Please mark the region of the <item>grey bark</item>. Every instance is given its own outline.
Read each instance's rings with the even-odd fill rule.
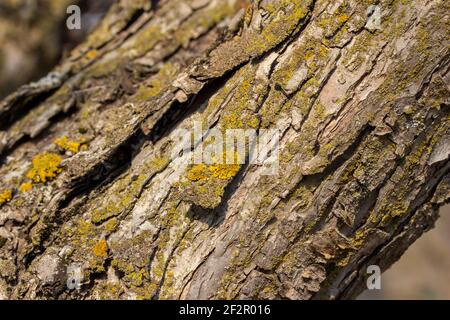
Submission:
[[[0,103],[1,204],[0,213],[0,296],[4,298],[61,299],[85,298],[208,299],[332,299],[356,297],[365,287],[367,265],[377,264],[385,271],[425,231],[433,227],[440,206],[449,202],[450,165],[449,129],[449,4],[445,1],[275,1],[200,0],[122,1],[116,3],[97,29],[48,76],[38,82],[24,86]],[[170,159],[170,153],[176,143],[176,129],[189,127],[198,119],[208,128],[282,128],[279,176],[263,176],[261,166],[220,167],[221,175],[207,166],[182,168],[180,158]],[[66,287],[74,267],[82,271],[81,290],[71,290]],[[367,13],[370,5],[378,5],[382,14],[380,31]]]

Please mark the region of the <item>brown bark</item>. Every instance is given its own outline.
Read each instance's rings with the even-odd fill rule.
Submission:
[[[384,271],[436,220],[439,207],[449,201],[450,166],[449,125],[449,4],[445,1],[310,1],[165,0],[149,2],[120,0],[114,5],[99,27],[46,78],[21,88],[0,103],[1,200],[0,217],[0,296],[8,298],[69,298],[235,299],[252,298],[327,299],[355,297],[365,286],[366,266],[377,263]],[[185,154],[173,159],[169,156],[176,143],[176,129],[188,128],[199,119],[206,128],[281,128],[279,176],[263,176],[261,166],[248,165],[214,168],[179,165]],[[68,268],[77,265],[84,274],[81,290],[67,289]],[[379,6],[383,15],[380,31],[368,23],[367,10],[371,4]]]

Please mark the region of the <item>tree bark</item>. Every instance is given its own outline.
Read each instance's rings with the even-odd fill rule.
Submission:
[[[169,299],[335,299],[355,297],[365,288],[369,264],[386,269],[425,231],[432,228],[440,207],[449,201],[450,176],[449,41],[449,3],[442,0],[331,1],[317,0],[266,1],[220,0],[190,0],[132,1],[123,0],[116,2],[98,27],[51,74],[35,83],[20,88],[0,103],[0,298]],[[209,166],[181,165],[189,154],[171,157],[179,129],[190,129],[195,121],[201,121],[205,129],[254,129],[281,128],[279,175],[264,176],[262,165],[221,166],[217,175]],[[66,286],[75,270],[81,270],[81,288],[71,290]],[[376,28],[368,6],[377,5],[382,15],[380,29]]]

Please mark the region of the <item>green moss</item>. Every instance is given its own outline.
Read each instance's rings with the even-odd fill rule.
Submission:
[[[395,218],[404,216],[408,211],[409,207],[407,203],[400,201],[399,201],[387,206],[386,210],[383,215],[381,222],[382,224],[386,224],[391,220]]]
[[[145,268],[137,268],[127,261],[115,258],[111,261],[111,266],[120,271],[124,273],[124,277],[122,279],[131,286],[136,287],[140,287],[144,285],[149,278],[149,275]]]
[[[102,300],[119,300],[120,296],[123,291],[122,287],[121,287],[120,283],[101,282],[97,285],[97,289],[99,292],[99,298]]]
[[[92,235],[96,227],[89,222],[84,220],[80,220],[76,228],[76,232],[79,236],[84,237],[88,237],[86,236]]]
[[[75,225],[70,227],[64,231],[71,239],[72,244],[76,247],[80,248],[81,252],[86,249],[90,251],[85,254],[92,254],[92,248],[97,244],[99,235],[100,233],[95,226],[90,222],[83,219],[79,219],[79,220],[75,222]]]
[[[348,3],[344,1],[337,9],[332,15],[327,14],[323,14],[319,20],[318,25],[322,28],[326,30],[326,35],[329,36],[335,34],[337,30],[339,30],[350,18],[347,12],[349,9]]]
[[[118,219],[114,218],[113,218],[109,220],[105,223],[105,229],[108,233],[112,233],[112,232],[116,231],[117,228],[119,224]]]
[[[107,191],[111,198],[108,202],[107,200],[105,205],[101,206],[93,211],[91,215],[91,219],[93,223],[98,224],[118,215],[123,212],[133,204],[142,187],[142,186],[146,179],[147,176],[141,175],[136,178],[128,176],[125,177],[120,180],[109,189]]]
[[[132,272],[128,274],[125,275],[126,279],[130,281],[133,286],[139,287],[143,285],[145,280],[149,279],[149,275],[147,271],[146,270],[142,268],[135,272]]]
[[[146,102],[152,98],[159,95],[175,78],[179,70],[179,67],[171,63],[165,63],[161,68],[158,73],[154,76],[147,82],[140,85],[138,90],[133,98],[137,102]]]
[[[132,59],[143,55],[151,50],[159,43],[166,40],[168,38],[168,34],[163,31],[160,25],[156,23],[148,26],[144,28],[135,34],[125,45],[118,49],[118,57],[130,58]]]
[[[358,166],[357,162],[355,161],[354,161],[348,165],[345,169],[343,173],[340,178],[340,182],[344,184],[348,183],[352,178],[354,173]]]
[[[152,275],[154,275],[157,279],[161,279],[163,277],[165,268],[165,258],[162,252],[158,252],[156,256],[156,262],[152,268]]]
[[[156,96],[160,93],[162,89],[162,85],[160,81],[156,79],[152,81],[147,85],[145,84],[140,85],[135,95],[135,99],[138,101],[147,101],[151,98]]]
[[[198,33],[202,33],[209,30],[223,20],[224,18],[232,16],[237,12],[238,8],[232,3],[226,1],[222,1],[212,6],[208,6],[204,9],[196,12],[188,19],[182,23],[180,27],[175,31],[174,37],[178,43],[184,47],[187,47],[190,42]],[[196,30],[196,33],[192,32],[192,30]]]
[[[151,300],[159,289],[159,283],[156,283],[152,282],[150,283],[146,283],[141,287],[133,288],[133,291],[137,293],[137,300]]]
[[[254,49],[260,55],[267,51],[268,46],[272,47],[284,39],[296,29],[300,21],[307,16],[309,12],[308,7],[311,2],[309,1],[289,0],[282,0],[277,4],[277,8],[268,9],[269,14],[271,11],[272,21],[264,28],[259,36],[253,37],[250,40],[249,44],[250,50]],[[279,16],[279,13],[283,11],[289,13],[283,17]]]
[[[337,266],[342,268],[348,265],[351,259],[352,255],[353,254],[349,254],[347,255],[343,258],[339,260],[336,264]]]
[[[209,116],[217,113],[218,108],[222,108],[221,115],[218,126],[224,133],[228,129],[243,129],[254,128],[259,125],[259,119],[250,108],[249,103],[255,95],[255,67],[248,65],[239,70],[233,78],[228,81],[223,90],[210,99],[209,103],[202,116],[203,122],[207,124],[210,121]],[[226,164],[226,154],[223,154],[221,161],[217,160],[212,164],[197,164],[190,167],[187,171],[186,175],[188,183],[184,185],[179,184],[182,189],[181,198],[192,202],[204,208],[212,209],[220,204],[225,188],[231,180],[237,175],[241,168],[236,153],[234,164]],[[214,141],[212,139],[204,141],[204,148]],[[227,103],[223,104],[226,99]]]
[[[311,0],[303,1],[305,0],[281,0],[276,5],[276,10],[265,18],[266,25],[260,31],[246,26],[242,32],[231,40],[223,43],[211,52],[209,63],[198,70],[196,75],[209,77],[208,78],[221,76],[227,71],[253,58],[259,57],[283,41],[298,29],[310,11]],[[256,4],[253,4],[252,10],[257,10]]]

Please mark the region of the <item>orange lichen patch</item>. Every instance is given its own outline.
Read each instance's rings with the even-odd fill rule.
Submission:
[[[61,148],[74,154],[78,153],[80,150],[84,145],[82,142],[72,141],[66,136],[64,136],[55,140],[54,143],[55,144]]]
[[[337,19],[338,23],[341,24],[342,24],[348,21],[349,20],[349,16],[346,15],[346,14],[342,14],[338,16]]]
[[[194,182],[206,180],[210,177],[216,178],[222,180],[228,180],[236,176],[240,169],[239,161],[237,153],[234,154],[234,163],[230,164],[226,163],[226,153],[223,153],[222,157],[222,161],[215,161],[215,164],[210,165],[200,164],[195,165],[187,172],[187,176],[189,180]]]
[[[95,59],[98,55],[98,51],[96,50],[91,50],[87,52],[86,57],[90,60]]]
[[[104,240],[101,240],[94,246],[92,250],[95,256],[103,258],[106,258],[107,256],[107,252],[108,248],[106,240],[102,239]]]
[[[27,182],[28,183],[24,183],[19,187],[19,191],[23,193],[25,193],[31,190],[33,186],[31,183]]]
[[[210,173],[211,171],[212,176],[218,178],[222,180],[227,180],[234,177],[238,173],[240,169],[240,165],[236,164],[220,164],[216,165],[211,165],[209,168]]]
[[[207,179],[208,176],[207,167],[205,164],[196,164],[198,165],[194,165],[188,172],[187,175],[188,179],[195,182],[196,181],[201,181]]]
[[[32,168],[27,172],[26,177],[30,179],[36,183],[40,183],[40,182],[44,183],[54,178],[62,171],[59,167],[62,160],[62,158],[56,154],[50,153],[45,153],[37,155],[33,160],[32,163]]]
[[[12,190],[8,189],[3,191],[0,193],[0,204],[4,204],[12,200],[13,196],[12,194]]]

